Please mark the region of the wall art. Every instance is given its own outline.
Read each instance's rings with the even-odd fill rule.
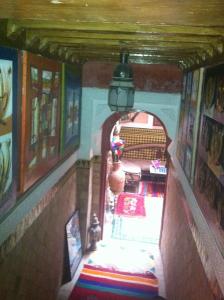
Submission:
[[[81,66],[77,64],[73,65],[63,64],[62,69],[62,107],[61,130],[61,155],[65,155],[72,152],[79,147],[80,139],[80,131],[81,113],[80,115],[81,109]]]
[[[73,277],[81,260],[82,256],[82,251],[81,240],[79,222],[79,214],[78,209],[72,216],[67,223],[65,229],[65,241],[64,260],[63,281],[63,283],[70,281]]]
[[[8,211],[14,204],[16,200],[17,158],[17,112],[18,81],[18,51],[10,48],[0,47],[0,217]]]
[[[36,182],[44,177],[55,165],[59,159],[60,127],[60,110],[61,106],[60,97],[60,82],[61,66],[58,62],[42,57],[24,51],[22,55],[23,66],[22,70],[23,74],[22,114],[21,149],[20,176],[20,191],[23,192],[29,188]]]
[[[198,140],[196,166],[196,174],[194,182],[194,191],[199,205],[213,234],[220,251],[223,253],[224,249],[224,200],[223,196],[224,192],[224,108],[223,86],[224,82],[224,64],[219,64],[221,65],[212,66],[205,69],[202,93],[202,99],[199,136]]]
[[[178,139],[177,155],[180,162],[185,172],[185,174],[188,179],[190,184],[193,184],[194,171],[195,167],[195,159],[197,143],[198,128],[200,107],[200,103],[201,97],[198,96],[199,91],[199,87],[201,83],[201,76],[200,69],[196,69],[198,70],[191,71],[185,74],[184,79],[183,89],[181,101],[180,122],[179,126]]]

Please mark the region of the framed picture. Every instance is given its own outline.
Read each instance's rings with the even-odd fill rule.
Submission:
[[[59,159],[60,125],[60,110],[61,106],[60,97],[60,86],[61,66],[58,62],[23,51],[22,57],[23,67],[22,66],[23,80],[22,109],[21,159],[20,164],[20,191],[24,192],[45,175],[55,166]]]
[[[73,151],[79,147],[80,139],[80,128],[81,96],[81,66],[77,64],[70,66],[72,65],[62,64],[62,107],[61,130],[61,155],[65,155]]]
[[[187,140],[188,144],[192,147],[195,133],[195,121],[197,108],[198,94],[199,84],[200,74],[200,70],[198,69],[193,72],[192,87],[190,100],[189,107],[188,119],[187,130]]]
[[[180,163],[183,168],[185,164],[185,159],[186,141],[187,121],[187,117],[189,106],[189,96],[191,85],[191,73],[185,73],[183,79],[183,88],[181,98],[180,114],[179,125],[178,135],[177,152],[177,156]]]
[[[66,225],[66,234],[65,255],[65,267],[64,274],[67,274],[65,275],[63,280],[65,284],[66,281],[70,281],[73,277],[81,260],[82,256],[82,252],[81,239],[79,225],[79,213],[80,212],[76,211],[69,220]]]
[[[185,162],[184,167],[185,173],[188,179],[190,180],[191,176],[192,160],[192,151],[191,147],[187,146],[186,148],[185,155]]]
[[[17,162],[17,116],[17,106],[18,84],[18,53],[16,50],[8,48],[0,47],[0,217],[13,206],[16,200]]]

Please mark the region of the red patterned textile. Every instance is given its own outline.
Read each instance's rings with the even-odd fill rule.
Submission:
[[[158,279],[152,273],[144,274],[133,273],[117,271],[106,268],[95,267],[90,265],[86,264],[83,269],[75,286],[68,300],[131,300],[146,299],[150,299],[158,295]]]
[[[141,181],[140,184],[140,194],[144,196],[151,197],[164,197],[165,185],[164,183],[158,182],[153,182]]]
[[[144,196],[138,194],[130,193],[126,193],[124,192],[119,195],[117,200],[117,204],[115,208],[115,214],[119,215],[128,216],[134,216],[134,217],[138,216],[142,216],[142,217],[146,216],[145,208],[144,203]]]

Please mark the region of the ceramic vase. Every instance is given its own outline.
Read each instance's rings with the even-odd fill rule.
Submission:
[[[109,175],[108,178],[109,185],[111,190],[115,195],[120,193],[124,191],[125,179],[125,173],[122,169],[122,167],[121,162],[114,162],[113,165],[112,170]]]

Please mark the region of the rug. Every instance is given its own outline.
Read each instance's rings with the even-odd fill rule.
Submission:
[[[97,251],[92,252],[90,256],[87,261],[87,264],[92,266],[99,267],[107,268],[118,271],[123,271],[131,273],[136,273],[147,274],[150,272],[156,275],[155,261],[154,254],[154,248],[150,248],[148,244],[142,243],[138,243],[126,241],[122,241],[117,239],[106,241],[101,241],[97,243]]]
[[[163,197],[164,195],[165,188],[165,184],[161,182],[157,182],[141,181],[140,183],[139,190],[139,194],[144,195],[142,196],[153,197]]]
[[[145,217],[130,217],[128,216],[115,214],[113,218],[112,224],[111,237],[115,239],[149,243],[154,244],[158,244],[160,236],[161,222],[163,207],[163,197],[146,197],[145,195],[144,199]]]
[[[131,216],[135,217],[140,216],[145,217],[146,213],[145,210],[144,201],[144,197],[141,195],[132,193],[128,193],[124,192],[124,193],[119,194],[115,208],[115,214],[125,216]]]
[[[149,299],[157,295],[158,295],[158,281],[155,275],[151,273],[147,274],[132,273],[119,271],[115,271],[107,268],[97,267],[86,264],[82,270],[78,280],[68,300],[126,300]]]

